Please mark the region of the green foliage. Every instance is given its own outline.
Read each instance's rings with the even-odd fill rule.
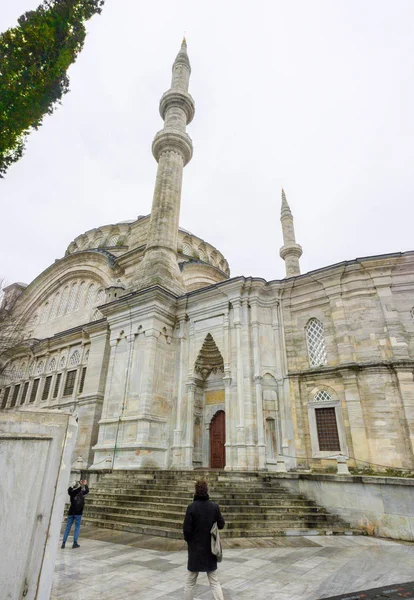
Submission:
[[[85,22],[95,14],[100,13],[105,0],[44,0],[36,10],[27,12],[18,19],[19,25],[0,34],[0,177],[4,177],[9,166],[20,158],[24,151],[26,137],[32,129],[36,129],[41,126],[44,115],[52,113],[64,94],[69,91],[68,68],[76,59],[83,46],[86,34]]]

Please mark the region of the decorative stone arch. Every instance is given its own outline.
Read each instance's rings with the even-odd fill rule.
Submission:
[[[321,385],[316,386],[311,390],[308,402],[311,401],[309,402],[315,401],[315,399],[319,392],[324,391],[331,396],[332,400],[338,402],[340,402],[340,398],[336,390],[333,388],[329,386],[324,384],[319,384]]]
[[[224,361],[222,352],[214,339],[211,333],[207,333],[203,343],[195,361],[194,368],[194,377],[201,377],[204,382],[207,379],[211,373],[220,370],[224,373]]]
[[[113,247],[116,246],[120,238],[120,232],[119,227],[112,227],[110,231],[105,242],[105,246],[109,247]]]

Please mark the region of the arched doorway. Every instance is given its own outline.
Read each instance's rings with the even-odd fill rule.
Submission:
[[[221,469],[225,467],[225,443],[226,439],[225,430],[225,412],[220,409],[214,416],[210,424],[210,468],[214,468]]]

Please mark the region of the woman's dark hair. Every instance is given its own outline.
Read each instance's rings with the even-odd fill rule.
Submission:
[[[207,496],[208,494],[208,486],[207,481],[203,480],[197,480],[195,484],[195,491],[196,495],[201,496]]]

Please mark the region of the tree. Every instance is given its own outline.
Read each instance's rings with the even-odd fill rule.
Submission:
[[[44,115],[52,113],[63,97],[69,90],[68,68],[76,59],[83,47],[86,34],[85,22],[95,14],[101,14],[104,0],[44,0],[36,10],[24,13],[18,20],[18,26],[9,29],[0,35],[0,178],[4,176],[9,166],[23,156],[26,139],[31,130],[40,128]]]

